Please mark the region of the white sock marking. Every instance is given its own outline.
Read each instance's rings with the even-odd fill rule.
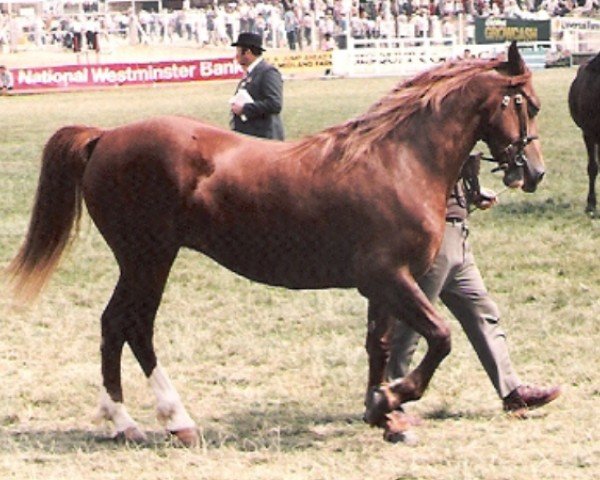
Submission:
[[[149,383],[155,394],[157,399],[157,410],[159,420],[164,423],[167,430],[172,431],[177,431],[189,428],[195,428],[196,424],[191,418],[183,405],[179,395],[166,373],[160,365],[157,365],[153,371],[149,378]]]
[[[136,423],[128,413],[123,403],[113,401],[104,387],[102,387],[99,409],[95,419],[98,421],[105,419],[113,422],[117,433],[123,432],[131,427],[138,428]]]

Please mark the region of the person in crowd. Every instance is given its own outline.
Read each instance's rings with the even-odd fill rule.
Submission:
[[[322,45],[325,32],[336,38],[348,35],[356,39],[406,37],[440,37],[438,21],[442,20],[442,37],[450,39],[463,36],[467,43],[474,43],[474,18],[493,16],[504,18],[547,18],[566,14],[589,15],[597,11],[599,0],[580,0],[581,8],[572,0],[439,0],[432,2],[425,0],[375,0],[371,2],[336,0],[291,0],[273,1],[239,0],[226,6],[208,5],[208,9],[189,7],[172,11],[166,9],[156,12],[143,8],[139,11],[129,9],[130,19],[125,12],[112,11],[99,15],[106,23],[120,26],[108,29],[109,34],[129,39],[131,44],[143,44],[195,42],[201,45],[217,46],[230,44],[239,32],[262,33],[266,44],[276,48],[285,47],[294,50]],[[23,24],[9,19],[0,13],[0,45],[13,44],[27,32],[34,31],[37,44],[46,38],[52,38],[54,43],[60,42],[69,24],[73,27],[64,43],[78,53],[87,39],[89,50],[94,50],[79,16],[62,18],[67,27],[58,29],[52,18],[36,18],[34,24]],[[466,21],[458,21],[461,13],[467,13]]]
[[[313,33],[315,25],[314,18],[313,14],[307,10],[304,14],[302,18],[302,34],[304,38],[304,43],[307,47],[311,47],[313,42]]]
[[[453,189],[447,204],[445,232],[439,252],[428,272],[417,282],[430,301],[440,298],[460,323],[503,404],[504,410],[519,416],[525,416],[527,410],[545,405],[558,397],[561,391],[559,386],[544,388],[524,384],[514,370],[511,362],[505,333],[500,324],[500,313],[497,305],[492,299],[486,288],[467,238],[468,234],[467,217],[471,207],[487,210],[497,203],[497,196],[493,191],[479,188],[478,178],[480,154],[471,155],[464,168],[462,177]],[[402,321],[397,321],[391,344],[391,350],[387,374],[390,380],[404,377],[407,373],[420,336]]]
[[[71,29],[73,37],[72,44],[72,48],[74,53],[80,53],[82,49],[83,39],[83,24],[82,19],[75,17],[71,24]]]
[[[84,26],[87,49],[89,50],[99,52],[99,42],[98,40],[100,28],[100,23],[98,18],[94,16],[89,16],[86,20]]]
[[[284,140],[284,129],[280,114],[283,104],[283,79],[278,69],[264,60],[262,56],[264,51],[261,35],[249,32],[242,32],[232,46],[236,47],[236,60],[241,66],[244,72],[244,76],[238,86],[234,96],[231,100],[231,126],[234,131],[260,137],[280,140]]]
[[[298,37],[299,23],[295,13],[292,9],[288,9],[284,15],[284,22],[288,45],[290,50],[296,50],[296,46],[298,41]]]
[[[13,89],[14,83],[12,73],[7,69],[5,65],[0,65],[0,95],[5,95],[9,93]]]
[[[321,50],[326,51],[331,51],[335,49],[336,48],[336,44],[330,33],[325,33],[321,47]]]

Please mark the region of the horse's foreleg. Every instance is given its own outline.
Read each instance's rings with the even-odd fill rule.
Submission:
[[[390,341],[393,330],[394,317],[391,314],[380,302],[370,300],[368,307],[368,319],[366,345],[366,350],[368,354],[369,366],[367,392],[383,383],[385,379],[386,366],[389,359],[390,345]]]
[[[587,199],[586,212],[591,213],[596,212],[596,199],[595,184],[599,169],[598,162],[599,162],[598,155],[598,144],[590,137],[584,134],[584,141],[585,141],[588,158],[588,162],[587,169],[589,185]]]
[[[366,416],[368,422],[373,425],[380,425],[385,422],[385,414],[399,407],[402,403],[421,398],[429,383],[437,367],[450,351],[450,331],[444,320],[435,310],[412,276],[406,270],[401,270],[396,276],[395,281],[383,292],[378,301],[386,301],[387,308],[395,318],[401,318],[414,330],[425,338],[428,344],[428,349],[420,364],[403,378],[377,389],[371,390],[370,399]],[[385,328],[380,327],[380,332],[386,332],[381,340],[384,345],[389,342],[389,335],[393,333],[395,322],[389,322],[390,316],[385,316],[379,322],[389,326]]]

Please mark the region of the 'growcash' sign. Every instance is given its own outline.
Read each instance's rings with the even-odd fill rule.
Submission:
[[[501,43],[514,40],[522,42],[550,41],[550,20],[531,20],[488,17],[488,18],[475,18],[475,40],[477,44]]]

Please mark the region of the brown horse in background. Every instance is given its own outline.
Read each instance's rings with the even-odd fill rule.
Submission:
[[[247,137],[187,118],[171,117],[155,118],[107,130],[82,126],[67,126],[54,133],[45,147],[36,200],[25,242],[10,267],[18,292],[37,293],[56,266],[85,200],[89,214],[112,250],[119,265],[120,277],[102,317],[102,359],[103,391],[99,414],[113,422],[118,433],[133,441],[143,439],[143,433],[124,408],[121,381],[121,357],[124,344],[128,343],[156,394],[159,419],[186,445],[197,442],[196,426],[154,354],[153,324],[169,272],[181,246],[198,250],[233,271],[257,282],[294,289],[357,288],[363,296],[405,321],[426,339],[429,347],[421,363],[401,382],[383,386],[391,324],[370,317],[367,338],[370,396],[366,418],[371,425],[387,426],[386,415],[404,402],[421,398],[437,366],[450,351],[450,331],[414,280],[428,269],[440,245],[444,224],[446,200],[459,175],[463,163],[478,140],[483,139],[504,171],[504,183],[533,193],[545,172],[534,116],[540,106],[527,70],[514,43],[504,59],[449,62],[398,85],[363,115],[300,140],[285,143]]]
[[[596,214],[596,200],[595,183],[599,167],[600,123],[600,53],[588,62],[579,67],[577,74],[570,87],[568,99],[570,113],[574,121],[582,131],[588,158],[587,170],[589,183],[586,210],[589,214]]]

